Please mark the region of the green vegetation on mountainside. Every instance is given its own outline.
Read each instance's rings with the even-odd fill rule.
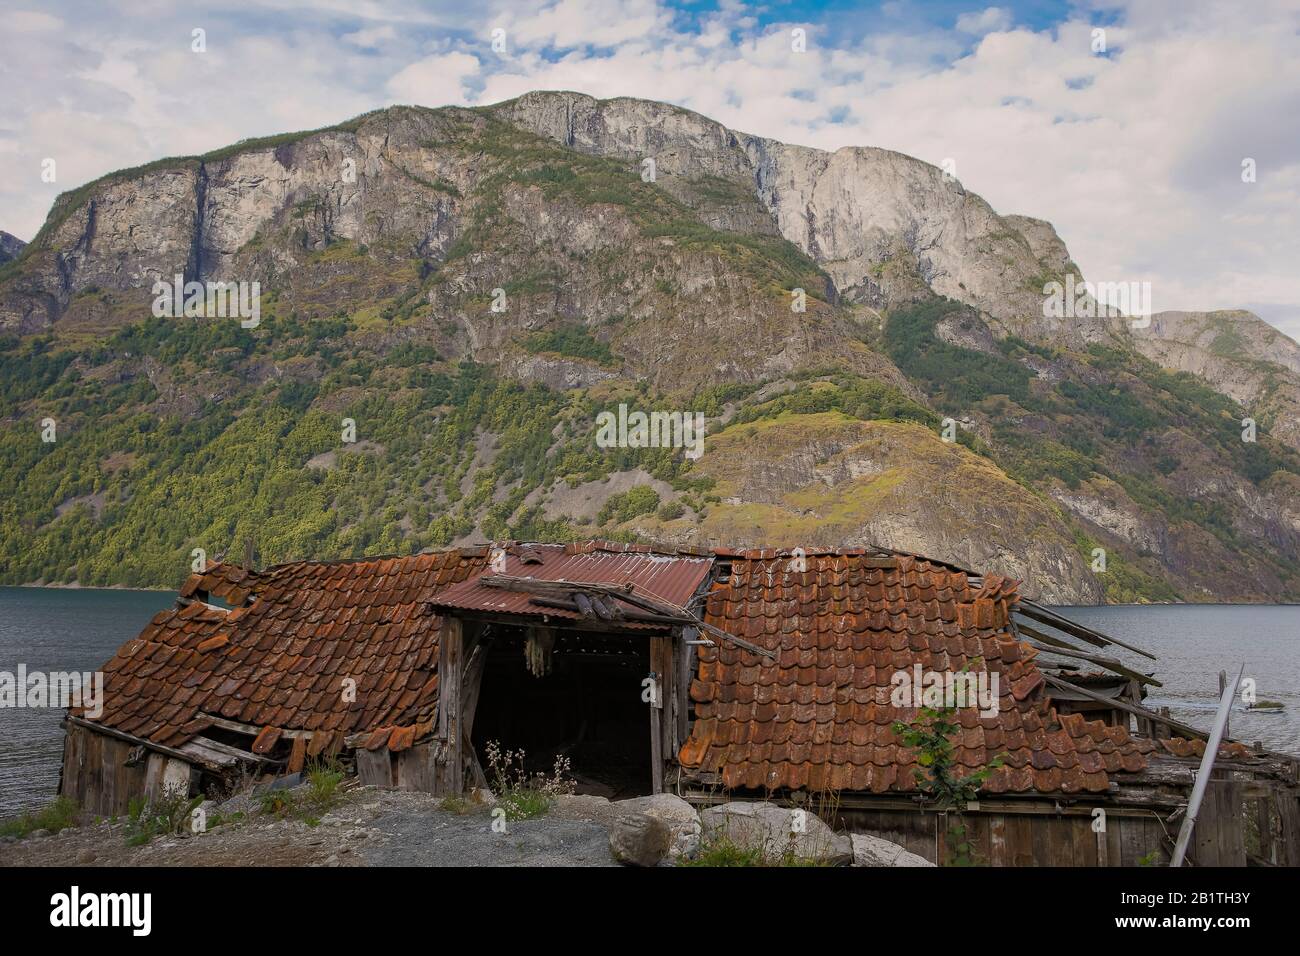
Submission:
[[[529,493],[563,479],[581,483],[637,467],[688,489],[687,464],[669,449],[600,449],[591,441],[596,414],[619,401],[618,393],[601,399],[502,380],[484,365],[442,363],[427,346],[404,344],[383,357],[357,348],[346,319],[306,322],[272,317],[252,332],[229,320],[153,320],[125,329],[105,345],[77,352],[47,352],[45,342],[7,343],[0,362],[20,373],[6,379],[5,424],[0,430],[0,579],[7,583],[79,581],[89,585],[173,585],[186,574],[191,548],[242,554],[242,542],[254,539],[263,563],[306,557],[396,553],[443,546],[479,527],[489,537],[572,537],[574,530],[523,505]],[[318,358],[324,367],[318,381],[220,379],[234,392],[220,404],[205,402],[192,418],[157,413],[158,391],[141,368],[142,358],[169,362],[175,379],[185,381],[257,361]],[[56,442],[42,443],[39,422],[48,416],[57,422]],[[356,421],[356,444],[342,442],[342,419]],[[700,395],[705,408],[733,390]],[[482,436],[489,436],[490,452],[476,456]]]
[[[1010,337],[999,342],[997,352],[978,351],[941,340],[934,329],[945,318],[966,308],[945,298],[890,312],[884,327],[883,347],[903,372],[922,386],[938,408],[955,416],[972,415],[985,424],[991,437],[988,454],[1009,474],[1030,488],[1048,491],[1057,481],[1073,491],[1095,476],[1115,481],[1133,501],[1177,525],[1195,526],[1211,532],[1227,549],[1243,552],[1253,549],[1234,522],[1227,503],[1187,494],[1180,468],[1214,468],[1259,486],[1277,472],[1300,471],[1300,457],[1285,446],[1261,436],[1254,442],[1242,441],[1244,409],[1191,374],[1166,370],[1132,351],[1114,345],[1092,344],[1086,351],[1064,353]],[[1104,578],[1110,600],[1169,600],[1175,593],[1149,569],[1117,560]],[[1286,578],[1296,578],[1300,565],[1283,554],[1258,550],[1253,556]],[[1184,461],[1170,449],[1192,447],[1201,460]],[[1043,380],[1031,366],[1052,368],[1052,381]]]

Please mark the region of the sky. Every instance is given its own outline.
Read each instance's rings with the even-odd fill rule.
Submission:
[[[1147,281],[1155,310],[1248,308],[1300,340],[1300,0],[1118,0],[979,2],[664,2],[660,0],[488,0],[484,3],[401,0],[236,0],[188,4],[162,0],[0,0],[0,229],[31,240],[57,194],[108,172],[166,156],[197,154],[248,137],[319,127],[392,103],[481,106],[537,89],[569,89],[604,97],[627,95],[673,102],[743,131],[828,150],[862,144],[897,150],[936,164],[951,160],[958,178],[998,211],[1036,216],[1053,222],[1088,280]]]

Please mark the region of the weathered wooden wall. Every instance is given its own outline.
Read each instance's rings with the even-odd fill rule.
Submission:
[[[132,798],[145,798],[148,766],[147,759],[127,767],[128,757],[133,749],[132,744],[68,723],[66,730],[60,793],[74,800],[84,811],[105,816],[124,815]]]
[[[440,793],[439,785],[436,779],[435,750],[437,744],[432,739],[393,754],[386,746],[370,752],[361,748],[356,751],[356,763],[359,780],[364,785],[387,789]]]
[[[962,816],[976,865],[1028,867],[1033,866],[1140,866],[1145,858],[1153,865],[1167,865],[1170,843],[1165,837],[1165,829],[1156,814],[1128,815],[1107,814],[1105,833],[1093,833],[1091,815],[1056,815],[1051,813],[975,812]],[[934,863],[947,863],[951,858],[948,833],[953,821],[951,815],[903,809],[872,810],[854,809],[837,812],[837,824],[852,832],[868,833],[896,843]]]

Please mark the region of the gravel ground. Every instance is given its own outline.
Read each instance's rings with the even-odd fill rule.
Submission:
[[[462,815],[440,809],[440,799],[431,795],[359,788],[349,791],[314,827],[298,820],[269,817],[258,813],[199,835],[157,838],[145,847],[128,847],[126,824],[120,821],[85,826],[55,835],[30,837],[17,843],[0,843],[1,866],[612,866],[607,827],[611,814],[609,802],[589,797],[562,798],[546,817],[506,823],[504,832],[494,832],[489,808],[481,807]]]

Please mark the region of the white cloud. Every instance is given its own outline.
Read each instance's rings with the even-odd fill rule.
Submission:
[[[981,11],[972,13],[966,13],[959,15],[956,21],[956,27],[959,32],[977,36],[981,36],[987,33],[1004,30],[1011,26],[1012,20],[1011,12],[1005,8],[995,7],[988,7]]]
[[[534,14],[514,17],[507,25],[500,17],[497,23],[507,30],[511,43],[541,44],[563,48],[590,46],[605,47],[637,41],[666,27],[669,19],[666,11],[654,0],[556,0],[543,6]]]
[[[397,30],[391,25],[381,25],[383,26],[370,27],[344,34],[341,40],[362,49],[378,49],[397,38]]]
[[[428,56],[403,68],[388,80],[387,87],[399,102],[421,105],[430,103],[463,105],[467,102],[464,86],[465,81],[480,74],[480,62],[476,57],[459,51]]]

